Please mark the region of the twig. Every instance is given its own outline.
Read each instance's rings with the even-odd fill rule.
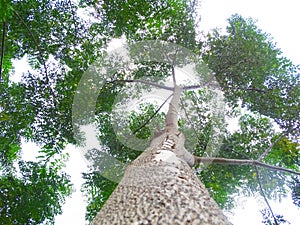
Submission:
[[[256,91],[254,92],[265,93],[269,93],[267,92],[271,89],[268,89],[268,91],[262,89],[256,88],[247,88],[243,90],[245,90],[246,91],[250,91],[252,92]],[[237,89],[241,90],[243,89],[238,88]]]
[[[173,85],[175,86],[177,85],[176,83],[175,68],[174,66],[176,61],[178,50],[179,52],[179,48],[178,48],[175,50],[174,59],[170,60],[172,59],[163,51],[163,54],[169,63],[171,67],[172,77],[173,81]]]
[[[281,171],[291,173],[296,175],[300,175],[300,172],[293,171],[293,170],[276,166],[271,165],[255,160],[246,160],[236,159],[218,158],[202,157],[194,156],[195,158],[195,164],[204,163],[214,163],[219,164],[238,165],[251,165],[264,167],[272,170]]]
[[[265,202],[267,205],[271,213],[275,223],[275,225],[278,225],[277,219],[276,218],[270,205],[264,193],[261,183],[259,172],[256,165],[255,167],[254,165],[257,175],[257,179],[259,186],[260,192],[263,197]]]
[[[136,82],[137,83],[141,83],[153,86],[159,88],[172,91],[174,90],[174,87],[171,87],[159,84],[149,81],[137,79],[129,79],[125,80],[114,80],[107,82],[108,84],[111,83],[132,83]],[[180,88],[185,91],[188,90],[198,89],[203,88],[206,84],[202,85],[198,85],[186,86]],[[216,88],[218,88],[217,86]]]
[[[135,134],[149,123],[157,114],[164,105],[171,97],[173,94],[173,92],[162,104],[155,112],[146,122],[141,125],[143,126],[141,126],[132,133]]]
[[[204,87],[208,85],[209,87],[213,88],[213,87],[217,89],[219,89],[221,88],[217,85],[215,85],[211,82],[206,82],[206,83],[199,85],[194,85],[186,86],[182,87],[182,90],[187,91],[185,90],[190,90],[199,89]]]
[[[257,160],[259,161],[263,160],[272,149],[277,142],[279,141],[286,135],[291,131],[294,129],[289,129],[286,131],[281,133],[277,139],[268,146],[268,147],[263,153]]]
[[[38,50],[38,53],[42,62],[45,72],[46,80],[47,83],[49,83],[49,78],[47,70],[46,63],[43,57],[43,55],[38,43],[35,38],[33,34],[30,29],[25,22],[18,13],[14,10],[14,14],[18,17],[21,22],[25,27],[32,38],[32,39],[36,46]]]
[[[131,79],[127,79],[129,80],[114,80],[106,83],[109,83],[107,84],[112,83],[135,83],[133,82],[141,83],[153,86],[159,88],[172,91],[174,90],[174,87],[170,87],[163,85],[151,82],[151,81],[142,80],[136,79],[137,80]]]
[[[5,21],[4,20],[2,23],[3,26],[2,31],[1,51],[0,67],[0,83],[2,80],[2,71],[4,58],[5,42],[6,25]]]

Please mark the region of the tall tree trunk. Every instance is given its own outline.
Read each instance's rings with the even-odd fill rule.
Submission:
[[[166,125],[165,130],[152,140],[149,147],[135,160],[127,166],[123,178],[94,220],[92,225],[107,224],[161,224],[165,225],[169,224],[226,225],[230,224],[208,192],[203,184],[194,174],[189,165],[193,165],[194,161],[193,157],[184,147],[184,137],[178,130],[177,124],[178,118],[178,107],[181,90],[177,85],[174,90],[174,94],[166,118]]]

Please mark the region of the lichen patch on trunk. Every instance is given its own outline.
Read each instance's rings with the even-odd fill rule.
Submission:
[[[180,164],[180,160],[176,155],[175,153],[169,150],[165,150],[161,149],[156,152],[157,153],[153,159],[155,161],[161,162],[159,161],[161,161],[174,164]]]

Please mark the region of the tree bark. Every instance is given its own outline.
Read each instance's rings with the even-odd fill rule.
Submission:
[[[174,94],[166,118],[166,129],[152,140],[149,147],[135,160],[127,166],[123,178],[106,203],[97,215],[92,223],[93,225],[108,224],[153,224],[151,225],[161,224],[165,225],[169,224],[226,225],[230,224],[208,192],[203,184],[195,175],[189,165],[192,165],[194,158],[184,147],[184,136],[179,132],[177,127],[178,115],[178,106],[180,95],[180,89],[177,85],[174,90]]]

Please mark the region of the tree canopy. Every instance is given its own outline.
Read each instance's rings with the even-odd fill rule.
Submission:
[[[66,157],[64,149],[67,144],[84,145],[84,137],[79,135],[79,127],[74,128],[72,122],[72,106],[82,75],[96,63],[109,63],[104,60],[107,55],[107,44],[115,38],[123,38],[129,45],[138,41],[161,40],[188,49],[204,62],[223,92],[226,105],[224,118],[215,123],[206,103],[213,98],[212,93],[195,83],[182,84],[185,88],[182,97],[181,107],[185,115],[179,121],[179,126],[189,143],[195,143],[189,150],[196,157],[204,157],[213,129],[217,126],[223,139],[216,158],[256,160],[262,163],[295,171],[296,174],[253,165],[229,165],[223,161],[209,164],[201,163],[194,168],[197,175],[203,182],[221,208],[229,210],[234,207],[234,194],[250,196],[259,193],[266,199],[266,208],[263,212],[265,225],[285,223],[284,215],[276,215],[268,205],[269,199],[280,199],[291,193],[295,205],[300,206],[299,160],[300,100],[300,79],[299,66],[292,63],[272,41],[271,37],[258,28],[253,19],[235,15],[228,19],[226,32],[216,30],[201,36],[198,24],[197,1],[168,0],[152,1],[101,1],[83,0],[79,2],[65,1],[26,0],[22,1],[0,0],[1,25],[0,72],[0,217],[7,224],[36,224],[45,223],[54,224],[54,216],[61,213],[61,206],[72,191],[70,179],[62,170]],[[150,90],[152,85],[163,85],[170,77],[176,68],[171,64],[144,60],[132,66],[109,71],[110,75],[100,90],[94,87],[97,97],[93,121],[85,121],[95,125],[98,139],[103,151],[121,163],[111,168],[113,172],[122,174],[121,168],[138,156],[142,152],[134,150],[119,139],[114,129],[116,123],[135,137],[144,140],[146,147],[156,129],[162,127],[165,114],[158,102],[138,102],[137,110],[114,112],[118,95],[127,100],[132,97],[141,98],[145,89]],[[82,189],[88,200],[86,220],[91,221],[117,185],[92,165],[90,171],[82,175],[85,180]],[[38,162],[27,162],[22,159],[22,141],[35,142],[40,148]],[[20,81],[14,81],[14,62],[25,57],[32,70],[24,72]],[[229,131],[229,123],[234,118],[239,121],[239,129]],[[177,61],[183,67],[188,60],[178,57]],[[115,68],[119,60],[109,62],[111,68]]]

